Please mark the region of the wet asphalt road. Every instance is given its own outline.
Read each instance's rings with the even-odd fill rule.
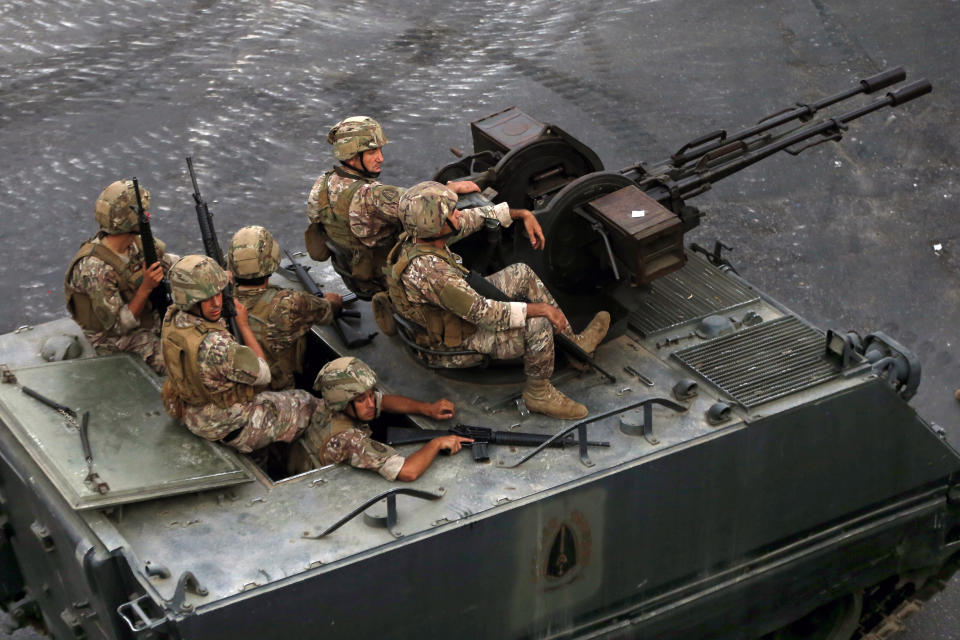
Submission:
[[[448,146],[469,147],[468,121],[515,104],[540,120],[557,124],[595,149],[609,169],[664,158],[689,139],[717,128],[737,129],[798,101],[816,99],[890,66],[905,65],[911,79],[928,76],[936,91],[902,109],[884,110],[853,124],[841,145],[822,145],[796,158],[779,156],[732,178],[696,200],[709,213],[692,239],[706,245],[718,237],[736,248],[730,257],[743,275],[822,328],[884,331],[914,350],[924,365],[923,383],[913,403],[924,416],[944,427],[952,444],[960,446],[956,332],[960,315],[960,248],[957,180],[960,85],[956,72],[960,5],[956,0],[764,2],[675,0],[626,2],[489,1],[307,2],[278,1],[10,0],[0,5],[0,286],[0,332],[62,316],[62,274],[70,255],[95,228],[91,214],[97,193],[114,179],[136,175],[153,192],[153,231],[179,254],[201,251],[183,157],[192,154],[223,244],[239,226],[261,222],[289,247],[301,248],[305,199],[314,178],[331,162],[325,133],[340,117],[361,113],[377,117],[388,131],[384,180],[407,186],[452,159]],[[902,639],[959,639],[960,588],[957,582],[914,620]]]

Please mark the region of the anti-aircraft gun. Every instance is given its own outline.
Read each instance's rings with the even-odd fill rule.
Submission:
[[[862,94],[874,94],[906,79],[904,68],[896,67],[859,81],[854,87],[811,103],[800,104],[763,118],[758,124],[730,134],[721,129],[693,139],[664,161],[649,164],[641,162],[616,171],[608,171],[592,150],[556,125],[540,123],[514,106],[471,123],[474,153],[440,169],[434,177],[440,182],[466,177],[478,183],[489,200],[509,202],[512,207],[534,210],[549,240],[545,253],[530,251],[528,243],[505,238],[498,251],[472,250],[469,244],[459,246],[466,260],[480,261],[473,268],[492,271],[517,260],[529,263],[552,289],[566,295],[608,293],[614,284],[647,285],[685,265],[684,234],[700,224],[701,211],[687,201],[709,190],[714,183],[782,151],[795,155],[822,142],[840,140],[849,122],[886,107],[896,107],[932,91],[928,80],[915,81],[868,103],[835,116],[816,119],[824,109]],[[710,256],[715,263],[723,261],[718,251]]]

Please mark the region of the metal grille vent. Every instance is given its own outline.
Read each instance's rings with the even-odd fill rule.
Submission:
[[[719,314],[758,300],[758,296],[752,291],[726,275],[699,255],[688,252],[688,262],[683,268],[656,280],[651,284],[649,290],[638,293],[639,304],[629,316],[629,325],[644,337],[654,333],[714,314]]]
[[[839,373],[839,367],[825,358],[825,334],[804,324],[794,316],[787,316],[760,324],[742,331],[674,352],[674,356],[747,409],[800,390],[805,389],[835,378]]]

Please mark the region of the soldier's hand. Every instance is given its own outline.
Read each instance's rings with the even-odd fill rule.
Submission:
[[[438,450],[447,452],[451,455],[454,455],[462,449],[463,443],[473,442],[472,439],[454,435],[449,435],[436,438],[432,441],[438,444]]]
[[[147,291],[151,291],[159,285],[164,276],[162,264],[158,261],[148,267],[145,264],[142,273],[142,281],[140,287]]]
[[[425,415],[436,420],[443,420],[453,418],[455,411],[454,404],[445,398],[438,401],[428,404],[424,411]]]
[[[241,327],[249,325],[248,314],[248,310],[238,299],[234,298],[234,305],[236,312],[236,318],[237,325]]]
[[[462,194],[474,192],[479,192],[480,190],[479,186],[473,181],[464,180],[462,181],[447,181],[446,186],[457,194]]]
[[[341,309],[343,305],[342,296],[338,294],[332,292],[324,293],[324,297],[331,305],[333,314],[336,315]]]
[[[525,216],[523,220],[525,230],[530,240],[532,248],[536,250],[543,250],[545,247],[545,237],[539,222],[533,214],[528,211],[529,215]]]
[[[567,328],[567,321],[562,311],[555,306],[545,303],[527,303],[527,317],[546,317],[550,322],[558,334]]]

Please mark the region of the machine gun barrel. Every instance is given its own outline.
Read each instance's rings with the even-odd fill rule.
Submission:
[[[145,265],[148,267],[159,261],[155,243],[150,224],[149,215],[144,209],[138,181],[135,176],[132,180],[136,197],[139,234],[141,241]],[[164,277],[158,285],[150,293],[149,298],[151,305],[158,313],[162,321],[167,309],[172,303],[168,280]]]
[[[820,110],[859,94],[869,94],[906,79],[906,73],[903,67],[895,67],[859,81],[856,86],[809,104],[797,103],[796,107],[775,113],[760,120],[757,124],[730,135],[723,129],[700,137],[687,143],[671,156],[669,164],[678,167],[734,142],[752,137],[780,126],[794,120],[808,122]]]
[[[354,348],[368,344],[377,334],[376,332],[365,336],[356,334],[349,325],[345,325],[342,316],[359,317],[359,312],[342,309],[334,315],[333,328],[345,346],[349,348]],[[323,297],[324,293],[317,283],[309,275],[306,270],[285,247],[283,251],[289,260],[298,280],[307,292],[318,297]],[[356,300],[356,293],[350,293],[342,296],[342,303],[345,305]]]
[[[193,165],[191,156],[187,156],[186,161],[193,188],[193,197],[204,248],[205,254],[216,261],[223,269],[227,270],[227,265],[217,237],[213,222],[213,215],[210,211],[206,202],[201,195]],[[222,311],[222,316],[226,321],[232,334],[239,340],[240,333],[236,323],[236,309],[233,297],[233,283],[229,283],[223,292]]]
[[[774,138],[757,147],[751,149],[742,141],[735,142],[724,148],[701,158],[700,162],[689,166],[680,179],[664,180],[658,175],[639,180],[639,185],[648,195],[661,202],[678,198],[685,199],[699,194],[709,189],[711,184],[783,150],[795,155],[810,147],[825,141],[840,139],[848,123],[881,108],[898,106],[933,91],[930,82],[924,79],[887,93],[885,97],[835,117],[804,126]],[[823,139],[791,151],[789,147],[821,135]]]

